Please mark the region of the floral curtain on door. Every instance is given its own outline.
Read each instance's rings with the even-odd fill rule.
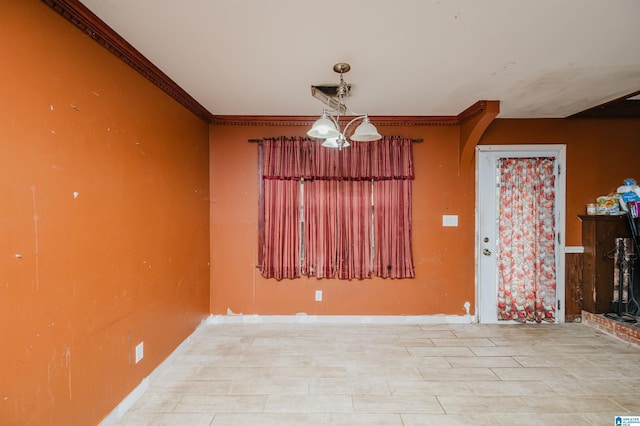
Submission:
[[[500,158],[499,163],[500,176],[499,189],[499,209],[498,302],[498,320],[534,321],[555,321],[556,281],[555,254],[555,228],[554,211],[555,191],[554,158]]]

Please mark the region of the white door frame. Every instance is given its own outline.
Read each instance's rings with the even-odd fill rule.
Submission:
[[[566,144],[532,144],[530,145],[480,145],[476,147],[476,200],[475,213],[476,221],[475,244],[475,287],[476,291],[475,302],[475,313],[476,321],[487,323],[497,323],[497,310],[495,317],[491,318],[481,312],[481,299],[483,290],[480,285],[481,273],[480,263],[483,247],[481,232],[479,200],[481,185],[480,168],[481,158],[490,153],[505,157],[545,156],[549,155],[557,158],[558,170],[558,178],[556,184],[556,197],[555,201],[556,217],[556,294],[557,302],[555,323],[564,323],[565,313],[565,251],[566,191]],[[500,323],[511,323],[506,321]]]

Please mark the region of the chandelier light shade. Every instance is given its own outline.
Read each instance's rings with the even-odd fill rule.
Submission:
[[[336,89],[337,99],[324,94],[323,101],[329,105],[330,109],[324,109],[321,118],[315,121],[311,128],[307,133],[308,137],[324,140],[322,146],[330,148],[336,148],[340,149],[350,146],[349,140],[360,142],[368,142],[378,140],[382,138],[376,128],[371,122],[367,114],[361,114],[355,113],[348,108],[344,99],[350,94],[350,86],[344,81],[343,74],[350,70],[350,65],[345,63],[339,63],[333,66],[333,70],[340,75],[340,82]],[[342,128],[340,122],[341,115],[345,116],[355,116]],[[353,124],[362,121],[350,135],[348,131]]]
[[[325,111],[320,119],[315,121],[311,129],[306,133],[309,137],[321,139],[330,138],[337,138],[340,134],[336,126],[332,120],[328,118],[328,116]]]
[[[369,118],[365,115],[362,123],[356,128],[354,132],[351,136],[351,140],[355,141],[366,142],[373,141],[383,138],[378,132],[375,126],[370,122]]]

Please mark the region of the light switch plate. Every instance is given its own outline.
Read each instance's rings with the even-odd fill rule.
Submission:
[[[442,226],[445,227],[457,227],[458,225],[458,215],[443,215],[442,218]]]

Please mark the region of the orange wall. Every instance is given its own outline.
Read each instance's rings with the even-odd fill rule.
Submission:
[[[246,140],[276,136],[304,136],[305,127],[211,126],[211,312],[224,315],[229,308],[233,313],[256,314],[293,314],[302,312],[321,315],[375,315],[464,314],[464,302],[470,301],[474,313],[475,295],[474,273],[475,269],[475,163],[459,165],[458,126],[380,127],[380,133],[425,139],[423,143],[414,144],[415,170],[413,216],[413,243],[416,278],[403,280],[379,279],[346,281],[306,278],[279,281],[262,278],[257,268],[257,146]],[[615,190],[626,176],[640,178],[640,120],[509,120],[497,119],[489,126],[480,144],[567,144],[567,178],[566,245],[581,245],[581,224],[577,217],[595,197]],[[459,215],[459,228],[445,228],[441,226],[443,213]],[[323,302],[314,302],[314,290],[323,290]]]
[[[2,46],[0,124],[0,425],[87,425],[99,422],[193,331],[209,313],[208,228],[208,126],[44,4],[36,0],[5,1],[0,26]],[[132,361],[135,345],[143,340],[145,357],[138,365]]]
[[[566,207],[566,246],[581,246],[581,223],[577,215],[586,214],[586,204],[595,202],[595,197],[613,192],[622,184],[625,178],[634,177],[640,184],[640,119],[588,119],[584,120],[564,119],[541,119],[535,120],[497,119],[491,125],[481,140],[481,144],[488,145],[515,144],[538,144],[542,143],[565,144],[567,152],[566,177],[567,188]]]
[[[458,126],[406,127],[379,127],[381,132],[388,135],[398,134],[413,138],[424,138],[425,142],[414,144],[416,179],[414,183],[413,210],[414,260],[417,278],[403,280],[379,279],[344,281],[339,280],[307,278],[280,281],[262,278],[255,266],[257,261],[257,146],[247,139],[283,135],[304,135],[306,127],[211,126],[211,269],[211,309],[213,314],[231,312],[248,314],[295,314],[301,312],[323,315],[432,314],[464,314],[464,302],[474,303],[474,168],[458,169]],[[443,214],[459,214],[459,228],[445,228],[441,226]],[[323,290],[323,302],[314,302],[314,290]]]

